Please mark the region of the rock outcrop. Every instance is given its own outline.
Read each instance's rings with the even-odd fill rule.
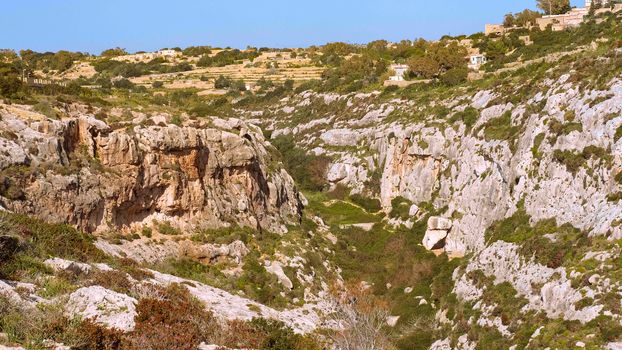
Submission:
[[[427,229],[424,237],[422,243],[426,249],[431,250],[443,249],[445,245],[445,240],[451,229],[452,225],[451,220],[445,218],[439,217],[430,217],[427,224]]]
[[[134,329],[135,323],[134,319],[137,314],[136,309],[137,300],[129,296],[106,289],[100,286],[82,287],[71,294],[67,303],[66,311],[68,315],[73,317],[78,316],[84,319],[89,319],[96,323],[101,324],[107,327],[125,331],[130,331]]]
[[[166,222],[176,227],[183,228],[198,226],[210,228],[237,225],[278,232],[286,231],[285,224],[297,222],[300,218],[301,198],[291,178],[272,156],[260,130],[237,120],[220,121],[216,124],[226,129],[169,126],[149,126],[131,125],[123,129],[114,130],[103,122],[85,115],[63,120],[24,120],[2,110],[0,125],[0,168],[11,176],[12,187],[21,189],[22,195],[0,197],[0,205],[12,211],[34,215],[47,221],[69,223],[89,232],[147,225],[157,222]]]

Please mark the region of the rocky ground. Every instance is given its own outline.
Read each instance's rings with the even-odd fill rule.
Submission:
[[[63,103],[57,119],[43,116],[27,105],[0,104],[0,262],[1,322],[5,345],[56,349],[94,341],[75,337],[75,332],[97,336],[97,342],[142,349],[159,329],[175,340],[179,324],[190,325],[183,342],[190,348],[212,349],[216,347],[274,349],[272,339],[290,343],[284,348],[313,349],[339,344],[333,336],[352,320],[376,321],[378,336],[397,349],[622,349],[622,261],[620,257],[622,233],[622,51],[618,48],[604,52],[597,47],[567,54],[556,62],[542,61],[459,87],[435,86],[341,94],[303,91],[275,101],[230,106],[235,119],[135,112],[103,119],[98,108],[77,103]],[[336,319],[341,304],[334,301],[353,285],[356,292],[345,305],[363,304],[363,295],[380,300],[365,311],[348,309]],[[26,318],[42,322],[31,327]],[[162,316],[157,309],[173,310]]]

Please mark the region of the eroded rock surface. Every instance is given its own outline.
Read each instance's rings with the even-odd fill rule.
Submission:
[[[155,222],[167,222],[176,227],[221,227],[230,223],[281,232],[286,231],[285,224],[297,222],[300,218],[301,200],[292,179],[273,159],[259,129],[236,120],[215,123],[226,129],[167,126],[132,126],[114,130],[103,122],[84,115],[62,120],[24,120],[6,111],[2,111],[0,125],[0,168],[14,174],[12,187],[21,189],[24,195],[1,198],[1,205],[9,210],[34,215],[47,221],[69,223],[89,232],[145,225]]]
[[[137,300],[129,296],[106,289],[100,286],[82,287],[71,294],[66,306],[66,312],[72,316],[79,316],[84,319],[89,319],[96,323],[104,325],[109,328],[118,329],[124,331],[129,331],[133,330],[135,323],[134,319],[137,314],[136,309]]]

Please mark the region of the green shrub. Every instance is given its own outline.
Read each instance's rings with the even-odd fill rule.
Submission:
[[[179,235],[182,233],[180,229],[172,226],[170,222],[168,221],[164,221],[162,222],[157,222],[156,224],[158,232],[165,235]]]
[[[404,197],[399,196],[391,200],[391,206],[392,208],[389,214],[390,218],[398,218],[404,220],[408,220],[410,217],[409,212],[411,205],[412,207],[412,202]]]
[[[191,239],[196,242],[204,243],[229,244],[237,240],[239,240],[247,244],[254,233],[254,230],[248,227],[240,227],[233,225],[218,229],[206,229],[200,230],[193,235]]]
[[[175,115],[170,119],[170,123],[177,126],[182,126],[183,121],[179,115]]]
[[[66,224],[49,224],[40,220],[29,218],[28,216],[6,212],[0,212],[0,227],[4,233],[20,238],[22,242],[22,249],[9,261],[0,265],[0,275],[7,277],[23,272],[41,268],[37,260],[46,259],[52,256],[78,261],[91,262],[105,261],[106,255],[94,246],[92,237]]]
[[[196,281],[216,286],[220,285],[219,280],[221,280],[224,276],[218,267],[203,264],[197,261],[186,258],[180,259],[170,259],[156,264],[153,268],[161,272]]]
[[[327,197],[331,199],[338,200],[345,200],[348,195],[350,191],[348,187],[344,185],[340,184],[337,184],[332,190],[327,193]]]
[[[561,266],[567,261],[574,257],[578,249],[574,248],[590,243],[586,234],[569,224],[558,226],[554,218],[539,221],[532,227],[530,223],[530,217],[525,211],[523,206],[519,204],[519,208],[512,216],[494,223],[486,230],[486,238],[488,243],[500,240],[513,243],[520,245],[520,253],[526,257],[534,257],[536,261],[544,265],[554,268]],[[555,234],[555,241],[552,241],[545,237],[543,237],[548,234]]]
[[[243,267],[243,274],[237,281],[237,287],[245,292],[247,296],[263,304],[275,306],[283,306],[284,302],[279,294],[280,292],[280,285],[276,277],[266,271],[263,265],[259,260],[257,254],[252,253],[246,256]]]
[[[455,113],[448,121],[453,124],[458,121],[462,121],[465,125],[469,131],[477,121],[479,117],[479,111],[473,107],[469,106],[464,111]]]
[[[534,139],[533,146],[531,150],[534,158],[540,158],[540,156],[539,149],[544,139],[545,135],[545,133],[539,133]]]
[[[611,163],[611,155],[603,148],[591,145],[586,147],[579,154],[569,150],[555,150],[553,154],[553,159],[559,163],[565,165],[567,170],[573,174],[575,174],[584,166],[585,166],[588,160],[594,158],[604,161],[607,165]]]
[[[42,101],[33,106],[33,110],[44,115],[48,118],[53,119],[59,119],[59,115],[58,113],[48,102]]]
[[[572,122],[562,123],[555,119],[551,119],[549,122],[549,129],[554,135],[558,136],[562,135],[566,135],[574,131],[583,132],[583,125],[579,122]]]
[[[381,203],[379,199],[366,197],[360,194],[353,194],[349,196],[350,201],[360,206],[369,212],[374,213],[379,212],[382,208]]]
[[[151,227],[147,226],[143,226],[141,230],[142,237],[143,236],[149,238],[153,237],[152,236],[152,231]]]
[[[140,299],[136,307],[137,315],[135,319],[136,323],[135,329],[123,339],[122,349],[154,349],[195,350],[203,342],[208,341],[217,328],[217,324],[211,312],[207,311],[204,305],[192,297],[185,287],[173,284],[166,289],[166,300],[144,298]]]
[[[483,125],[484,131],[484,135],[486,140],[504,140],[509,141],[511,146],[512,146],[520,130],[520,126],[512,126],[511,111],[507,111],[501,116],[497,118],[492,119]]]
[[[607,200],[610,202],[617,202],[622,199],[622,192],[614,192],[616,193],[611,193],[607,195]]]
[[[440,78],[443,83],[449,86],[453,86],[466,82],[468,74],[468,69],[464,67],[454,68],[449,70],[444,74]]]
[[[284,167],[302,189],[317,191],[324,189],[327,185],[325,178],[331,159],[325,156],[319,156],[308,154],[296,145],[292,136],[281,136],[272,140],[272,143],[280,153]]]

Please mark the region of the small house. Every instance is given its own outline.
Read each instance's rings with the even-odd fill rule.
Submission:
[[[394,73],[394,75],[390,76],[389,79],[391,81],[405,81],[404,77],[408,71],[409,70],[409,66],[404,64],[393,64],[389,67]]]
[[[469,56],[469,62],[468,66],[470,69],[479,70],[480,67],[487,62],[487,57],[481,54],[475,54]]]

